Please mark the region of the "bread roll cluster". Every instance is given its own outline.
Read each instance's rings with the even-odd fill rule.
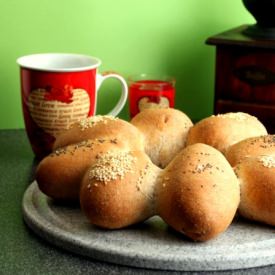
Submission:
[[[275,225],[275,136],[268,134],[263,124],[255,117],[248,114],[239,112],[240,113],[230,113],[213,116],[203,119],[192,127],[188,134],[187,141],[187,145],[193,144],[197,142],[202,142],[212,146],[221,151],[225,156],[233,168],[239,180],[240,190],[240,204],[238,210],[239,214],[244,217],[252,220],[265,223],[271,225]]]
[[[110,116],[96,116],[85,119],[73,124],[70,128],[59,135],[55,141],[54,146],[54,151],[40,162],[36,174],[36,179],[42,192],[55,199],[64,200],[79,200],[79,192],[81,179],[86,169],[93,163],[94,163],[99,155],[112,150],[128,150],[143,149],[144,138],[138,129],[127,122]]]
[[[154,215],[158,215],[169,225],[177,231],[194,240],[203,241],[213,238],[228,228],[238,210],[243,217],[274,225],[275,201],[274,180],[275,168],[273,157],[275,139],[255,117],[244,113],[231,113],[209,117],[195,124],[180,110],[168,109],[148,109],[141,112],[129,122],[109,116],[96,116],[79,121],[58,136],[54,145],[54,151],[39,163],[36,173],[36,179],[40,190],[53,199],[64,200],[79,200],[81,208],[92,224],[105,228],[112,229],[122,228],[145,220]],[[273,203],[262,203],[268,200]]]
[[[81,178],[87,168],[95,162],[97,157],[111,150],[145,150],[148,155],[152,157],[152,161],[157,165],[164,167],[180,150],[184,148],[187,135],[189,128],[193,125],[191,121],[184,113],[174,109],[163,109],[157,113],[155,110],[145,111],[145,115],[141,113],[137,115],[133,123],[128,122],[111,116],[96,116],[81,120],[73,125],[67,130],[63,132],[57,137],[53,146],[54,150],[53,153],[43,159],[37,168],[36,179],[42,192],[55,199],[70,200],[78,200]],[[140,122],[143,118],[145,122],[144,126]]]
[[[81,207],[92,224],[105,228],[113,229],[120,228],[142,221],[154,215],[159,215],[173,228],[194,240],[202,241],[210,239],[222,232],[230,225],[238,207],[240,198],[239,186],[237,178],[230,165],[219,151],[207,145],[199,143],[188,147],[180,152],[164,170],[155,166],[143,151],[130,151],[126,152],[116,151],[102,155],[98,161],[86,171],[81,187],[80,196]]]

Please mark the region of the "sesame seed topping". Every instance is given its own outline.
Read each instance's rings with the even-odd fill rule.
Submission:
[[[87,148],[89,150],[93,149],[94,141],[90,140],[85,140],[78,143],[71,145],[66,146],[61,148],[59,148],[53,151],[50,155],[52,157],[57,157],[63,154],[69,154],[74,155],[74,153],[78,150],[82,149],[84,152]]]
[[[110,143],[117,144],[118,142],[116,138],[113,139],[112,140],[111,138]]]
[[[196,173],[195,172],[199,173],[203,172],[207,169],[211,169],[212,167],[213,166],[209,163],[205,164],[197,164],[196,168],[195,166],[195,171],[192,172]]]
[[[252,116],[242,112],[235,112],[237,113],[229,112],[231,113],[221,114],[215,115],[218,117],[225,118],[229,118],[234,119],[240,121],[244,121],[251,117],[254,117]]]
[[[137,186],[136,184],[137,190],[138,190],[140,191],[142,186],[143,180],[146,175],[148,171],[149,166],[148,163],[147,163],[144,169],[140,171],[140,175],[137,181]]]
[[[54,156],[60,156],[58,155],[65,154],[67,152],[66,147],[62,147],[64,148],[59,148],[52,152],[51,154],[52,158]]]
[[[259,162],[261,162],[264,167],[270,168],[274,168],[275,166],[275,157],[270,155],[268,156],[263,156],[259,157]]]
[[[90,128],[96,125],[97,123],[102,122],[105,124],[106,124],[108,120],[117,120],[118,118],[112,116],[106,115],[107,116],[95,115],[97,116],[93,116],[80,120],[78,123],[79,126],[82,131],[88,128]]]
[[[259,137],[259,141],[261,142],[261,141],[264,143],[259,146],[262,148],[267,148],[274,147],[275,145],[275,135],[266,135],[268,136],[263,136]],[[255,141],[256,142],[257,142],[256,138]],[[253,143],[252,145],[254,145]]]
[[[109,152],[103,155],[98,156],[98,160],[97,161],[91,168],[89,172],[89,179],[95,179],[106,183],[107,182],[112,180],[116,180],[119,177],[123,179],[126,173],[131,172],[133,172],[132,167],[133,169],[133,165],[136,161],[136,157],[132,156],[130,152],[112,151],[114,152]]]

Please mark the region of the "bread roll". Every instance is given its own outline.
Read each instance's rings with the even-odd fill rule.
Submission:
[[[204,119],[195,124],[190,130],[187,139],[187,145],[198,143],[204,143],[214,147],[224,154],[228,147],[246,138],[258,136],[267,134],[266,128],[264,126],[257,118],[248,114],[240,112],[235,113],[231,113],[221,114],[214,116],[214,115]]]
[[[83,119],[78,122],[74,123],[69,129],[64,131],[58,135],[54,143],[53,147],[54,151],[55,149],[79,142],[84,140],[91,139],[111,139],[115,138],[118,140],[123,140],[129,144],[127,145],[133,149],[140,149],[144,147],[143,135],[131,124],[125,121],[115,117],[111,116],[102,116],[98,115]]]
[[[253,137],[249,138],[241,141],[231,146],[226,150],[225,155],[227,159],[233,167],[237,165],[239,163],[245,158],[254,156],[264,155],[275,154],[275,135],[263,135],[265,136]]]
[[[269,155],[262,156],[245,158],[240,164],[236,166],[236,172],[239,178],[240,183],[241,195],[241,201],[239,207],[239,211],[242,216],[252,220],[265,223],[271,225],[275,226],[275,156]]]
[[[164,220],[177,231],[182,233],[193,240],[202,241],[208,240],[215,237],[220,233],[226,230],[231,223],[238,207],[240,198],[240,193],[238,180],[233,170],[230,165],[222,154],[214,148],[204,144],[199,143],[187,147],[180,152],[165,169],[161,177],[162,179],[158,185],[157,197],[158,197],[157,211]]]
[[[51,154],[43,159],[39,164],[37,168],[35,177],[39,187],[42,192],[53,199],[70,201],[71,200],[79,201],[79,193],[81,180],[87,168],[96,161],[96,160],[100,155],[113,150],[121,150],[119,151],[129,150],[127,142],[121,141],[115,138],[113,139],[100,139],[88,140],[61,148],[56,150]]]
[[[144,220],[152,216],[155,212],[154,199],[154,187],[156,179],[161,170],[153,164],[145,153],[141,151],[123,152],[116,151],[101,155],[96,163],[90,168],[86,172],[82,182],[80,196],[81,208],[91,222],[93,224],[104,228],[113,229],[121,228]]]
[[[226,230],[235,215],[240,199],[240,193],[238,180],[232,168],[223,155],[215,149],[205,144],[195,144],[181,151],[163,171],[152,163],[146,154],[141,151],[113,151],[100,156],[96,162],[86,171],[81,185],[80,198],[81,208],[92,224],[105,228],[112,229],[121,228],[144,220],[154,215],[158,214],[171,226],[176,230],[194,240],[203,241],[216,237],[220,233]]]
[[[172,159],[185,145],[187,133],[192,125],[192,121],[182,112],[175,109],[147,109],[141,112],[134,117],[130,122],[139,129],[143,133],[144,137],[145,147],[145,151],[148,155],[154,164],[162,168],[166,166]]]

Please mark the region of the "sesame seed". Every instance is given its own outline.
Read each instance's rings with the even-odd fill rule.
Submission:
[[[133,165],[136,161],[136,157],[132,156],[130,152],[112,151],[98,157],[97,161],[91,168],[89,172],[89,179],[95,179],[104,182],[105,184],[110,181],[118,179],[119,177],[123,179],[126,173],[133,172]]]
[[[94,142],[91,140],[85,140],[83,141],[82,141],[73,145],[69,145],[65,147],[59,148],[54,151],[51,153],[51,157],[57,157],[63,154],[67,154],[74,155],[74,154],[76,151],[82,149],[80,150],[84,151],[88,148],[89,150],[93,149]]]
[[[270,168],[274,168],[275,166],[275,160],[274,156],[269,155],[269,157],[267,154],[266,156],[262,156],[258,158],[259,162],[261,162],[264,167]]]
[[[110,142],[110,143],[117,144],[118,142],[116,138],[115,139],[111,139]]]
[[[144,169],[139,171],[140,176],[139,177],[137,181],[136,187],[137,185],[137,190],[139,190],[140,192],[143,181],[144,178],[148,172],[149,165],[147,164],[149,163],[147,163],[144,168]]]
[[[64,148],[59,148],[52,152],[51,154],[52,158],[54,156],[58,156],[62,154],[66,154],[67,150],[66,151],[66,147],[62,147]]]
[[[244,121],[248,119],[250,117],[254,117],[242,112],[238,112],[234,113],[230,112],[231,113],[221,114],[215,115],[218,117],[225,118],[229,118],[234,119],[240,121]]]
[[[211,169],[212,167],[213,166],[209,163],[205,164],[200,164],[200,163],[195,167],[195,171],[194,172],[200,173],[205,171],[207,169]]]
[[[90,128],[94,126],[100,122],[104,122],[102,123],[107,124],[107,121],[110,120],[116,120],[119,118],[114,118],[116,117],[105,115],[107,116],[95,115],[97,116],[93,116],[80,120],[78,123],[79,126],[82,131],[88,128]]]

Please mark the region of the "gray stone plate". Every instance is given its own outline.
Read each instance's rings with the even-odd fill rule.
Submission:
[[[56,204],[39,191],[37,183],[33,182],[26,191],[23,198],[23,212],[24,220],[31,229],[43,238],[57,246],[61,247],[75,253],[88,256],[99,260],[131,266],[156,269],[193,271],[206,270],[224,270],[245,268],[275,264],[275,233],[274,228],[236,219],[227,231],[214,240],[202,243],[196,243],[188,240],[168,227],[160,218],[154,217],[141,224],[124,229],[110,231],[100,229],[91,225],[80,211],[79,206],[68,206]]]

